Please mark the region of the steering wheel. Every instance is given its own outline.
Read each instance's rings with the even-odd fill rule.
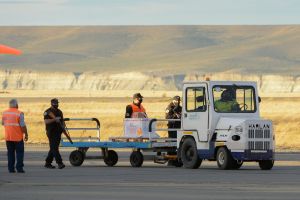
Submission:
[[[245,104],[240,105],[240,109],[243,110],[247,110],[248,109],[248,105],[244,103]]]

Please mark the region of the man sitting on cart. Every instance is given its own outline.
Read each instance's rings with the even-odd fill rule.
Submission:
[[[125,118],[147,118],[146,110],[145,109],[142,104],[143,98],[143,96],[139,93],[135,93],[133,96],[133,100],[132,104],[126,106],[126,109]]]

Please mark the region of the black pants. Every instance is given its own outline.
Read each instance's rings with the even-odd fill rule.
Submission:
[[[177,122],[169,122],[168,124],[168,128],[171,129],[177,129],[181,127],[181,123],[176,121]],[[177,131],[168,131],[168,137],[171,138],[177,138]],[[175,155],[177,154],[176,151],[168,151],[168,155]]]
[[[168,131],[168,137],[171,138],[177,138],[177,132],[175,131]]]
[[[46,135],[48,136],[50,151],[49,149],[48,155],[46,159],[46,164],[51,164],[53,160],[54,157],[55,159],[57,164],[62,164],[62,160],[61,156],[59,152],[59,146],[61,138],[61,134],[50,134],[52,133]]]
[[[11,172],[15,171],[15,156],[17,159],[16,167],[17,171],[22,171],[23,169],[24,163],[23,165],[24,153],[24,142],[22,141],[18,142],[10,141],[6,141],[7,150],[8,164],[8,170]]]
[[[168,128],[171,129],[179,129],[181,127],[181,123],[177,121],[173,122],[169,122],[168,124]],[[177,131],[168,131],[168,137],[171,138],[177,138]]]

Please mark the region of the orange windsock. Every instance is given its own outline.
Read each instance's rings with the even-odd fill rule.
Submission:
[[[20,55],[22,52],[20,50],[12,48],[13,47],[10,47],[0,44],[0,54],[7,54]]]

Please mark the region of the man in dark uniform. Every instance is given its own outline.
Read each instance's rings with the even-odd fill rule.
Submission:
[[[59,169],[63,169],[65,166],[62,161],[61,154],[60,156],[59,150],[59,146],[61,138],[61,135],[64,129],[63,113],[59,108],[58,110],[59,103],[57,98],[51,100],[51,107],[47,109],[44,113],[44,123],[45,121],[47,135],[49,142],[50,149],[48,155],[46,159],[45,167],[52,169],[56,167],[52,165],[53,158],[55,158],[57,164]]]
[[[180,105],[180,97],[178,96],[174,96],[171,103],[170,103],[166,109],[165,114],[166,114],[165,118],[168,119],[181,119],[182,108]],[[169,121],[168,124],[168,128],[171,129],[177,129],[181,128],[181,122],[179,121]],[[168,137],[171,138],[177,138],[177,131],[168,131]],[[168,166],[176,166],[178,165],[178,161],[173,160],[169,160],[168,162]],[[177,153],[173,151],[169,151],[168,154],[169,155],[176,155]]]
[[[172,101],[168,106],[166,109],[165,114],[166,112],[166,119],[181,119],[182,108],[180,105],[180,97],[178,96],[174,96]],[[181,128],[181,122],[179,121],[169,121],[168,124],[168,128],[170,129],[174,129]],[[175,131],[168,131],[168,137],[171,138],[177,138],[177,132]]]

